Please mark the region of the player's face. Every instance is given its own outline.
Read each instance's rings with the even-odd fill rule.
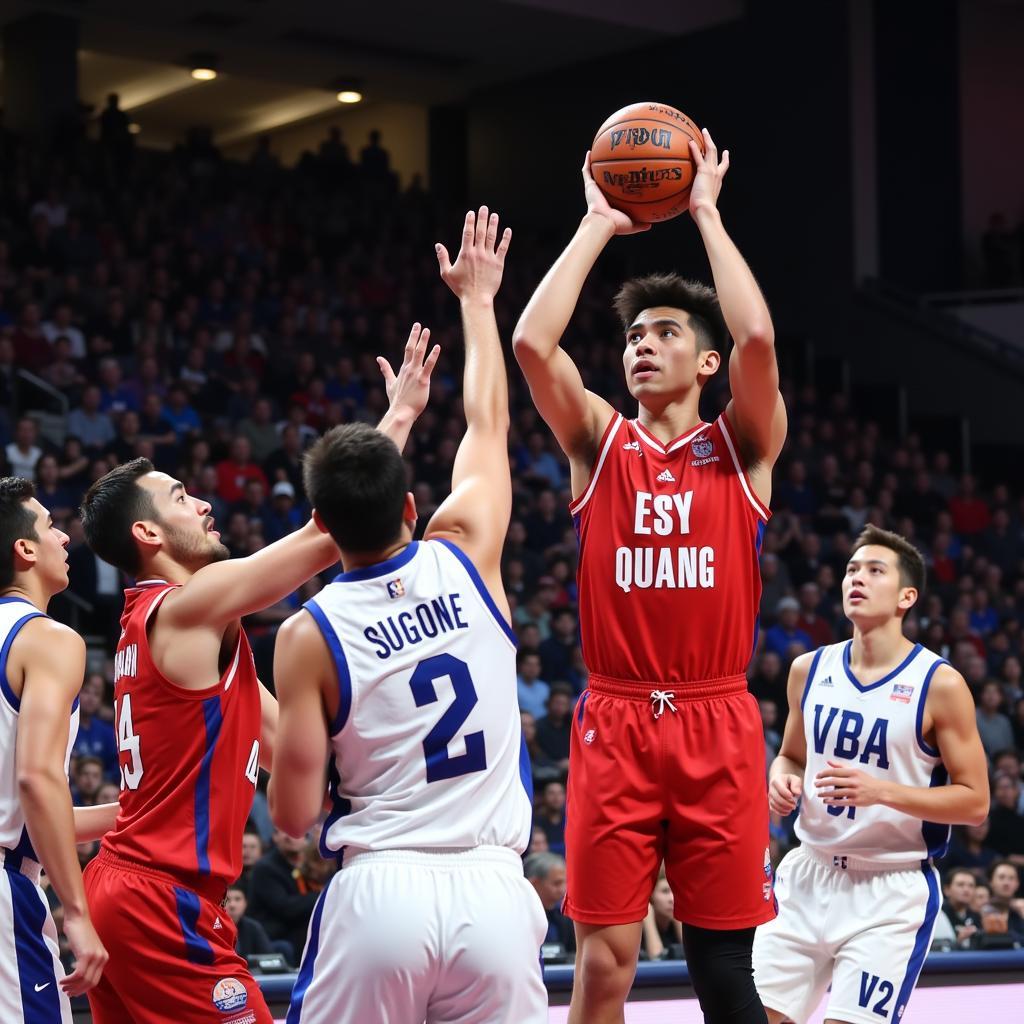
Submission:
[[[669,307],[652,307],[641,312],[625,333],[623,364],[627,386],[632,396],[642,403],[646,400],[656,401],[676,398],[713,373],[718,366],[719,354],[708,350],[698,352],[697,339],[685,311]]]
[[[35,570],[45,582],[50,593],[58,593],[67,588],[69,580],[68,575],[67,548],[70,537],[54,525],[47,509],[34,498],[25,503],[35,517],[34,528],[39,541],[33,542],[33,548],[36,554]]]
[[[228,558],[230,553],[220,540],[220,534],[216,529],[209,502],[188,495],[182,483],[164,473],[153,472],[141,477],[138,484],[151,494],[157,515],[157,525],[163,535],[163,549],[178,563],[194,571],[208,564]]]
[[[866,545],[856,550],[848,563],[842,585],[844,614],[853,622],[876,620],[893,617],[911,607],[916,599],[917,594],[914,588],[907,587],[901,582],[897,554],[889,548],[873,545]]]

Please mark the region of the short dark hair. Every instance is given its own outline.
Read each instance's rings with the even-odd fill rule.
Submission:
[[[248,897],[245,886],[239,882],[233,882],[226,887],[225,893],[236,891],[241,892],[248,900]]]
[[[728,334],[716,290],[700,282],[686,279],[675,273],[659,273],[628,280],[622,285],[613,302],[613,309],[622,322],[623,329],[627,329],[643,310],[658,306],[666,306],[682,310],[688,314],[690,325],[696,335],[697,351],[720,350],[726,345]]]
[[[948,869],[943,877],[943,887],[945,888],[951,885],[956,876],[963,874],[969,876],[977,885],[978,879],[974,872],[969,868],[962,866],[956,866]]]
[[[306,492],[314,508],[338,547],[344,551],[365,553],[381,551],[400,537],[408,483],[405,465],[397,447],[388,437],[366,424],[355,423],[332,428],[309,449],[304,458],[303,475]]]
[[[137,483],[140,478],[155,469],[152,462],[145,458],[136,458],[113,469],[92,484],[84,497],[80,512],[86,540],[91,550],[103,560],[131,576],[137,576],[141,566],[140,554],[131,534],[132,524],[143,519],[159,520],[151,495]]]
[[[985,870],[985,876],[990,886],[995,873],[1000,867],[1006,866],[1011,868],[1015,871],[1017,871],[1016,865],[1010,859],[999,859],[990,863]]]
[[[853,545],[851,555],[862,547],[868,545],[885,547],[897,554],[901,585],[916,588],[919,596],[923,594],[926,583],[926,570],[924,560],[919,550],[902,535],[881,528],[873,524],[867,523]]]
[[[18,540],[27,539],[36,541],[40,539],[35,528],[35,516],[25,503],[35,496],[35,487],[32,481],[19,477],[2,477],[0,481],[0,552],[0,590],[10,587],[14,580],[14,569],[13,546]]]

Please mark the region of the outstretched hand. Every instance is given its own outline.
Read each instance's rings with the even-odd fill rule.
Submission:
[[[591,152],[587,151],[582,170],[588,213],[599,215],[609,220],[613,226],[617,235],[625,235],[643,232],[651,229],[651,224],[635,222],[624,212],[613,208],[595,180],[590,166]]]
[[[430,328],[421,328],[420,323],[414,323],[405,347],[404,357],[397,376],[386,358],[378,355],[377,363],[384,378],[390,412],[397,412],[403,409],[411,413],[414,419],[420,415],[426,406],[429,396],[431,375],[440,355],[440,346],[435,344],[427,355],[427,346],[430,336]]]
[[[460,299],[472,299],[493,300],[501,284],[505,258],[511,239],[511,229],[506,227],[498,240],[499,217],[497,213],[488,213],[487,206],[481,206],[478,213],[468,212],[465,220],[460,250],[455,263],[451,263],[447,248],[438,242],[435,247],[442,279]]]
[[[694,218],[702,208],[716,209],[719,195],[724,177],[730,165],[729,150],[724,150],[720,160],[717,148],[707,129],[702,130],[706,151],[702,153],[699,145],[693,139],[689,141],[690,154],[695,168],[695,174],[689,198],[689,211]]]

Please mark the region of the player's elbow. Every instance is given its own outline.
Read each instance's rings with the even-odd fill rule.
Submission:
[[[965,820],[964,824],[977,827],[983,825],[986,821],[990,812],[990,802],[987,793],[980,793],[972,803],[971,807],[969,808],[970,816]]]
[[[19,797],[23,804],[45,803],[52,792],[54,781],[54,773],[46,766],[34,766],[19,767],[17,782]]]
[[[538,340],[536,335],[528,330],[522,321],[517,325],[513,334],[513,351],[518,362],[521,366],[541,358],[549,346],[545,346]]]
[[[768,355],[774,352],[775,339],[774,332],[770,321],[753,321],[741,332],[735,337],[736,345],[741,351],[753,354],[761,353]]]
[[[270,809],[271,819],[275,827],[286,834],[295,838],[303,838],[316,823],[319,816],[319,806],[312,814],[305,808],[298,807],[296,801],[289,801],[285,807],[270,800]]]

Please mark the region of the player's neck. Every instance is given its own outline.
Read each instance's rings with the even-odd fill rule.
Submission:
[[[698,407],[700,393],[698,388],[693,387],[681,399],[657,405],[639,403],[637,419],[641,426],[658,440],[664,443],[671,442],[699,424],[700,420]]]
[[[892,667],[902,661],[914,645],[903,635],[901,619],[893,618],[881,623],[863,628],[855,625],[850,658],[851,668],[868,672]]]
[[[142,565],[137,576],[137,581],[152,580],[158,580],[173,584],[184,584],[195,574],[193,570],[173,560],[164,553],[160,553],[150,561]]]
[[[29,576],[23,575],[15,579],[11,586],[0,591],[0,598],[19,598],[29,602],[39,611],[46,613],[49,601],[53,595],[45,590],[41,582]]]
[[[340,556],[344,572],[348,572],[382,563],[404,551],[412,541],[412,534],[404,529],[401,538],[391,545],[378,552],[368,553],[363,552],[353,553],[341,551]]]

